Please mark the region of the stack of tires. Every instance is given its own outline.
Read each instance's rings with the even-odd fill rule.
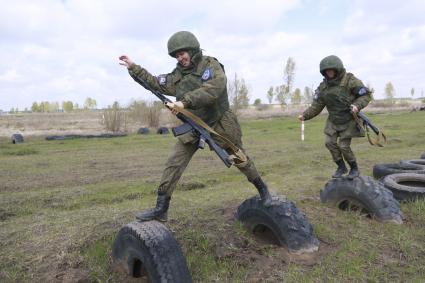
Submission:
[[[406,160],[402,160],[398,163],[380,164],[375,165],[373,169],[373,176],[382,182],[384,186],[392,191],[395,198],[400,201],[413,201],[417,199],[425,197],[425,153],[422,154],[420,159]]]

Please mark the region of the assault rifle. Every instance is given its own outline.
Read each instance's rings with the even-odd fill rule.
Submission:
[[[338,96],[339,101],[345,105],[346,105],[348,109],[352,114],[357,123],[361,126],[360,123],[360,119],[366,131],[368,140],[371,145],[375,145],[383,148],[383,144],[381,142],[381,137],[385,144],[386,142],[386,136],[379,128],[372,124],[365,114],[363,114],[360,110],[356,113],[351,112],[351,106],[350,108],[351,103],[347,100],[342,99],[342,97]],[[370,137],[369,132],[369,127],[377,136],[376,140],[375,138]]]
[[[206,143],[208,144],[211,150],[215,151],[218,156],[228,168],[233,164],[233,161],[229,154],[222,148],[218,145],[215,142],[211,136],[210,132],[196,122],[191,118],[184,114],[180,112],[176,114],[176,117],[184,123],[182,125],[172,128],[172,132],[176,137],[192,131],[195,135],[199,136],[198,148],[204,149]],[[172,101],[166,97],[161,92],[154,90],[148,86],[146,82],[137,78],[134,78],[135,81],[151,92],[157,97],[165,104],[168,102],[172,104]],[[195,115],[193,118],[197,118]]]

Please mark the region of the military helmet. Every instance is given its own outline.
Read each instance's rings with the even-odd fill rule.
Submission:
[[[333,69],[336,70],[337,74],[340,74],[343,70],[344,72],[344,68],[342,60],[338,57],[334,55],[330,55],[321,60],[320,65],[320,72],[324,77],[325,75],[325,71],[329,69]]]
[[[168,54],[173,57],[175,57],[176,52],[182,50],[198,50],[200,49],[200,45],[197,39],[191,32],[185,31],[179,31],[171,36],[167,44],[168,50]]]

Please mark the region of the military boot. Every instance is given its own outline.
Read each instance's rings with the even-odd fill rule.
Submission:
[[[171,197],[170,197],[165,194],[158,194],[156,206],[155,208],[140,212],[136,214],[136,216],[137,220],[141,221],[145,221],[156,220],[164,222],[167,221],[167,212],[168,210]]]
[[[252,182],[259,192],[262,203],[265,207],[271,206],[272,200],[272,198],[269,191],[267,186],[260,177],[256,177]]]
[[[343,159],[340,160],[335,162],[338,166],[337,170],[335,172],[332,176],[334,178],[341,178],[344,174],[348,172],[347,168]]]
[[[350,171],[347,177],[349,179],[353,179],[359,176],[360,174],[356,161],[352,162],[349,162],[350,167]]]

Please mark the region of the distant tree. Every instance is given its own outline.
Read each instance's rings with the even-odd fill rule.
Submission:
[[[297,87],[294,91],[293,95],[291,97],[291,103],[294,104],[300,104],[302,99],[301,90],[298,88]]]
[[[36,103],[38,102],[33,102],[31,107],[31,111],[34,112],[40,112],[40,109],[38,104]]]
[[[410,92],[411,94],[412,100],[413,98],[415,93],[415,89],[413,87]]]
[[[366,84],[367,90],[368,88],[371,93],[371,96],[370,94],[371,97],[372,102],[374,99],[374,95],[373,95],[375,90],[374,89],[368,82],[367,86]]]
[[[289,93],[291,93],[294,80],[295,76],[295,70],[296,64],[293,58],[289,57],[287,60],[284,71],[284,81],[286,85],[288,94]]]
[[[283,85],[275,87],[275,93],[276,101],[278,101],[281,106],[283,106],[287,105],[288,94],[287,89],[288,89],[286,85]]]
[[[261,100],[262,99],[259,98],[255,99],[255,100],[253,104],[255,106],[257,106],[261,104]]]
[[[267,97],[270,105],[272,103],[274,95],[274,90],[272,86],[270,86],[269,90],[267,92]]]
[[[74,103],[73,108],[73,110],[77,110],[80,109],[79,104],[78,103]]]
[[[12,115],[15,111],[16,110],[12,107],[9,111],[9,113],[12,113]]]
[[[89,97],[87,97],[84,103],[84,109],[95,109],[97,105],[97,104],[96,100]]]
[[[395,92],[394,88],[391,82],[388,82],[385,86],[385,93],[386,97],[390,102],[392,105],[394,101]]]
[[[313,92],[312,88],[311,88],[307,86],[304,88],[304,92],[302,98],[304,103],[311,103],[313,98]]]
[[[63,101],[62,104],[62,108],[64,111],[65,112],[69,112],[73,111],[74,107],[74,106],[72,101]]]
[[[245,82],[243,78],[239,79],[238,78],[236,72],[235,75],[234,80],[230,82],[228,88],[229,98],[231,105],[232,109],[236,115],[240,114],[238,113],[241,108],[245,108],[249,106],[249,89]]]

